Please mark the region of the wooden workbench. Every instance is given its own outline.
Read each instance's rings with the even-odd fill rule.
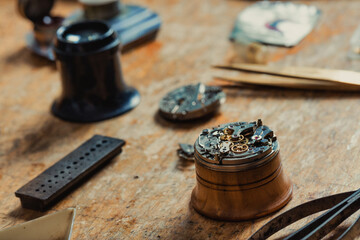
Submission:
[[[184,84],[213,81],[214,72],[210,68],[210,64],[238,61],[228,37],[237,13],[252,2],[214,0],[192,1],[166,1],[138,0],[124,1],[148,6],[159,13],[164,22],[156,41],[121,56],[126,82],[141,91],[142,102],[136,109],[120,117],[93,124],[76,124],[63,121],[50,114],[49,108],[52,102],[60,93],[60,76],[54,64],[31,53],[25,48],[24,36],[31,28],[29,22],[19,16],[12,0],[0,0],[0,6],[0,171],[0,228],[7,227],[47,214],[21,208],[19,199],[13,195],[16,190],[96,133],[125,139],[127,143],[122,154],[114,159],[103,169],[52,208],[48,213],[70,207],[76,207],[77,211],[72,239],[245,239],[269,219],[288,209],[308,200],[327,195],[360,188],[360,94],[271,89],[226,89],[227,99],[219,114],[207,121],[183,124],[170,123],[157,116],[158,102],[166,92]],[[178,142],[193,143],[202,129],[223,123],[238,121],[252,121],[260,118],[278,134],[285,171],[294,183],[293,200],[278,213],[254,221],[242,222],[224,222],[211,220],[197,214],[189,204],[191,192],[196,183],[194,165],[179,160],[176,153]],[[272,49],[271,64],[280,65],[311,66],[355,70],[360,71],[360,61],[349,61],[346,56],[349,46],[349,40],[359,21],[360,1],[310,1],[322,10],[322,16],[314,31],[296,47]],[[64,16],[80,6],[72,2],[57,2],[54,12]],[[296,228],[296,223],[289,231]]]

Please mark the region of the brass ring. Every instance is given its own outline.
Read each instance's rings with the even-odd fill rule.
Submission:
[[[236,153],[242,153],[248,151],[248,145],[244,144],[235,144],[231,146],[231,150]]]
[[[248,144],[249,140],[248,138],[244,138],[246,139],[236,140],[232,140],[232,142],[242,144]]]

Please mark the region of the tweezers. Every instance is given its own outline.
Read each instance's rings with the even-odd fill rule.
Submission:
[[[360,209],[360,188],[359,190],[337,194],[313,200],[300,205],[291,209],[268,222],[250,237],[249,240],[266,239],[282,229],[299,220],[316,213],[330,209],[301,228],[283,239],[286,240],[300,240],[298,239],[311,240],[320,239],[324,237],[333,230],[345,220]],[[337,239],[346,240],[354,239],[360,235],[360,215],[355,222]]]
[[[254,64],[232,64],[228,65],[215,65],[214,68],[218,69],[242,71],[242,75],[236,77],[224,76],[216,76],[217,79],[230,82],[243,84],[244,85],[256,85],[280,87],[307,89],[330,90],[359,91],[360,89],[360,73],[352,71],[342,70],[326,69],[303,67],[282,67]]]

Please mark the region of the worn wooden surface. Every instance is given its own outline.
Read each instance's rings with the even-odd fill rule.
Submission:
[[[197,122],[190,124],[173,124],[160,118],[156,115],[160,98],[169,90],[188,83],[211,82],[214,71],[209,68],[211,64],[239,61],[228,38],[237,13],[252,2],[213,0],[192,1],[168,0],[126,0],[148,6],[160,13],[164,23],[156,41],[124,55],[122,61],[125,78],[128,83],[138,88],[142,95],[142,102],[136,109],[120,117],[94,124],[77,124],[61,121],[50,114],[49,106],[60,91],[60,77],[54,65],[30,53],[24,46],[24,34],[31,29],[31,25],[17,14],[14,1],[0,0],[0,116],[0,227],[4,228],[46,214],[20,208],[20,200],[13,195],[16,190],[68,153],[94,134],[101,134],[126,139],[127,143],[122,154],[114,159],[106,167],[52,208],[49,212],[76,206],[77,212],[72,239],[245,239],[263,224],[278,213],[255,221],[241,222],[219,222],[202,217],[189,206],[190,195],[195,183],[194,164],[179,161],[176,152],[178,142],[194,142],[198,134],[203,128],[234,121],[251,121],[260,118],[277,133],[281,148],[284,167],[294,184],[293,200],[281,212],[305,201],[330,194],[360,188],[360,94],[270,89],[226,89],[228,100],[217,116],[205,122]],[[271,48],[271,64],[347,69],[360,71],[360,62],[348,60],[346,56],[349,46],[349,40],[359,21],[360,1],[310,1],[324,12],[316,29],[295,48]],[[79,6],[72,2],[58,2],[53,12],[64,15],[69,13]]]

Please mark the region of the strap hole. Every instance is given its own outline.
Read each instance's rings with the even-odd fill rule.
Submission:
[[[49,186],[49,188],[52,188],[52,186]]]
[[[107,140],[102,140],[102,143],[107,143]]]
[[[65,172],[63,171],[59,172],[62,174]]]
[[[56,180],[55,184],[59,183],[57,182]]]
[[[95,148],[91,148],[90,151],[95,151]]]
[[[40,190],[38,189],[34,190],[38,192]]]
[[[42,184],[41,187],[44,187],[46,185]]]
[[[82,160],[85,158],[83,157],[78,158],[81,160]]]
[[[96,147],[101,147],[101,144],[96,144]]]
[[[65,167],[68,169],[69,169],[72,167],[70,166]]]
[[[48,182],[51,182],[51,180],[48,180]]]
[[[46,190],[43,190],[43,192],[46,192]]]
[[[56,178],[58,178],[58,175],[53,176]]]
[[[85,153],[86,156],[89,156],[91,154],[89,153]]]

